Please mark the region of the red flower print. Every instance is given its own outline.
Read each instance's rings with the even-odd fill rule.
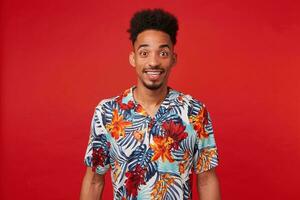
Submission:
[[[125,97],[129,94],[131,90],[129,89],[128,89],[124,91],[123,96],[124,97]]]
[[[153,139],[154,143],[149,145],[154,150],[154,154],[152,158],[152,161],[158,160],[161,156],[163,163],[166,159],[170,162],[174,162],[174,159],[171,154],[171,150],[172,148],[177,150],[179,147],[179,143],[187,137],[189,135],[185,132],[185,126],[179,123],[176,124],[174,121],[167,121],[162,124],[162,128],[163,128],[165,132],[165,136],[154,136]]]
[[[133,108],[134,106],[134,102],[131,100],[126,103],[124,103],[123,104],[122,99],[128,95],[128,92],[126,92],[122,95],[117,97],[116,100],[116,101],[122,110],[128,110]]]
[[[129,110],[133,108],[134,106],[134,105],[133,101],[130,100],[127,104],[121,103],[119,103],[121,109],[125,110]]]
[[[173,138],[171,139],[173,140],[172,147],[177,150],[179,146],[179,143],[187,137],[189,135],[185,132],[185,126],[180,123],[176,123],[173,121],[167,121],[162,124],[162,127],[165,131],[165,137]]]
[[[125,187],[128,195],[131,196],[136,197],[137,195],[137,190],[138,190],[140,185],[142,184],[144,185],[146,184],[144,178],[146,170],[144,169],[138,164],[135,169],[136,170],[126,172],[125,175],[127,178],[127,180],[125,182]]]
[[[183,103],[183,95],[179,95],[177,98],[177,99],[179,103]]]
[[[99,165],[103,167],[104,167],[104,163],[107,157],[107,155],[105,153],[104,149],[100,147],[99,149],[93,149],[92,156],[92,170],[95,171],[96,167]]]

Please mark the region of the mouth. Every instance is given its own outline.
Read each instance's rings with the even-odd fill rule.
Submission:
[[[144,72],[148,75],[159,75],[163,73],[162,71],[146,71]]]
[[[162,73],[165,71],[162,69],[144,69],[144,72],[147,73]]]
[[[154,81],[158,80],[164,72],[164,70],[159,70],[147,69],[149,70],[144,70],[144,72],[147,76],[149,80]]]

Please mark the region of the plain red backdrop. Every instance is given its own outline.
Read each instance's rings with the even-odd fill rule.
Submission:
[[[165,1],[103,1],[63,0],[59,1],[47,0],[1,0],[1,94],[0,199],[18,199],[69,200],[78,199],[83,175],[85,171],[83,159],[88,139],[91,118],[95,107],[101,99],[117,95],[135,83],[135,73],[128,63],[128,56],[131,46],[126,32],[131,15],[138,9],[145,8],[162,7],[178,16],[180,27],[177,49],[179,60],[170,77],[170,86],[185,93],[191,94],[205,103],[212,116],[220,158],[220,164],[217,170],[220,180],[223,200],[248,200],[252,199],[293,200],[299,199],[300,129],[300,99],[299,90],[300,41],[299,2],[290,0],[244,1],[235,0]],[[103,199],[111,199],[113,194],[108,180]]]

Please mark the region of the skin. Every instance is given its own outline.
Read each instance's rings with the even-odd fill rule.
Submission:
[[[217,175],[214,168],[199,174],[197,174],[197,185],[198,195],[199,199],[204,200],[221,200],[221,195],[219,183]]]
[[[148,114],[153,117],[167,94],[168,91],[167,86],[168,78],[170,74],[171,70],[176,63],[177,59],[177,55],[174,51],[174,46],[171,41],[169,35],[161,31],[151,30],[146,30],[138,35],[137,39],[134,44],[133,49],[129,56],[129,61],[133,68],[134,66],[137,76],[137,81],[136,88],[133,93],[136,101],[141,104]],[[146,73],[147,71],[160,72],[162,73],[156,78],[151,78],[151,76]]]
[[[137,80],[136,89],[134,89],[133,94],[136,101],[141,104],[148,114],[153,118],[161,103],[167,95],[168,91],[167,82],[168,84],[168,78],[177,60],[177,55],[174,50],[174,46],[168,34],[161,31],[153,30],[147,30],[140,33],[134,43],[133,48],[129,56],[129,61],[132,67],[134,67],[137,75]],[[197,175],[197,187],[200,200],[220,200],[220,192],[218,179],[214,169],[212,169]],[[80,198],[82,200],[99,200],[101,197],[104,185],[104,176],[96,174],[90,167],[87,167],[86,173],[83,180]]]
[[[102,193],[104,186],[105,182],[105,178],[104,175],[100,175],[94,172],[93,172],[91,167],[87,167],[86,172],[83,179],[82,184],[80,196],[80,200],[98,200],[102,199]]]

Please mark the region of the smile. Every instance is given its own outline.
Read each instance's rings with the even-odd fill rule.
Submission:
[[[145,73],[149,75],[159,75],[163,73],[162,71],[146,71]]]
[[[161,75],[165,72],[162,70],[146,70],[144,71],[148,78],[148,80],[152,81],[156,81],[160,79]]]
[[[164,71],[165,70],[159,69],[160,70],[156,69],[146,69],[144,72],[149,75],[159,75],[163,73]]]

